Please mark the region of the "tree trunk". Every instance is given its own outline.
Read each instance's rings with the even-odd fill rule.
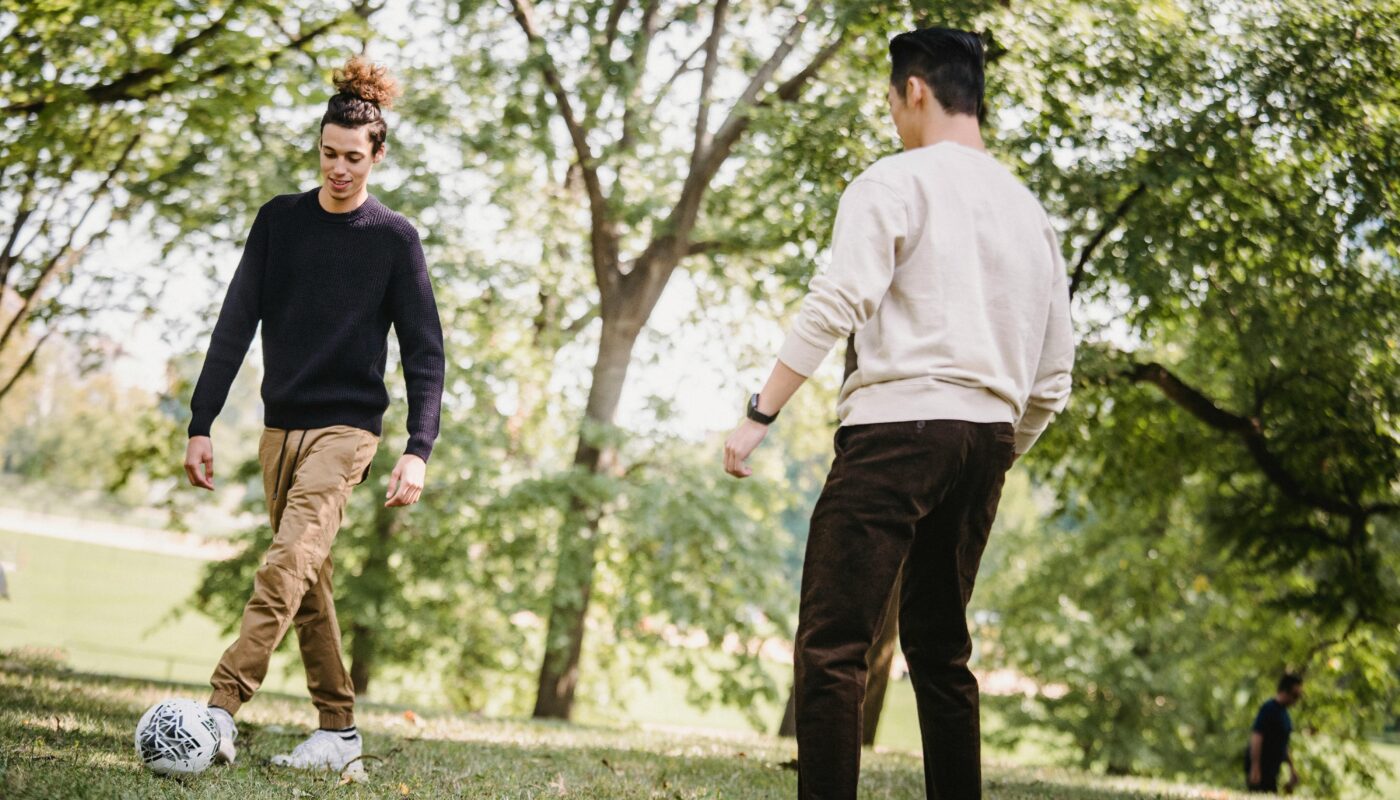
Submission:
[[[887,604],[884,624],[873,642],[867,657],[868,666],[866,692],[863,703],[863,720],[862,743],[873,746],[883,709],[885,697],[892,668],[895,649],[898,639],[898,601],[901,580],[897,579]],[[791,691],[777,732],[779,736],[792,737],[796,736],[795,721],[795,696]],[[853,335],[848,337],[844,363],[843,384],[858,367],[857,353]]]
[[[549,621],[533,717],[569,719],[571,715],[596,562],[596,537],[601,511],[580,495],[575,495],[561,530],[559,557],[552,595]],[[641,324],[612,322],[605,317],[583,426],[579,434],[574,467],[582,472],[598,473],[610,467],[614,456],[597,438],[597,426],[609,426],[613,423],[635,344]]]
[[[886,693],[892,670],[893,660],[898,639],[898,616],[901,578],[897,578],[887,605],[884,622],[872,646],[867,658],[868,667],[865,698],[863,705],[863,722],[862,743],[873,746],[884,705]]]
[[[788,700],[785,706],[784,713],[777,732],[777,735],[781,737],[796,737],[795,712],[795,686],[794,690],[790,691]]]
[[[358,615],[351,625],[350,675],[356,696],[361,698],[367,694],[376,659],[377,642],[376,631],[377,623],[390,586],[391,576],[388,562],[399,519],[393,510],[383,507],[382,503],[377,503],[373,523],[373,536],[370,549],[358,580],[365,611]]]
[[[898,638],[898,611],[899,581],[897,581],[888,603],[885,621],[867,656],[868,670],[865,696],[863,703],[863,720],[862,743],[867,746],[874,744],[891,674],[895,649]],[[777,733],[781,737],[796,737],[795,715],[795,692],[790,692]]]
[[[350,675],[356,697],[363,697],[367,694],[373,667],[375,642],[372,626],[357,622],[351,625],[351,664]]]

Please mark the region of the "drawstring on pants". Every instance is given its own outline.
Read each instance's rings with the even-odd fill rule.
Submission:
[[[272,495],[272,500],[276,500],[280,491],[280,482],[285,456],[285,445],[289,437],[290,431],[284,434],[284,439],[280,447],[279,454],[279,458]],[[292,468],[294,474],[307,431],[303,430],[293,457]]]

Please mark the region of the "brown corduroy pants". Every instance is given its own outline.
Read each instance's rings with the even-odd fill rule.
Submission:
[[[273,539],[256,574],[252,594],[244,610],[238,638],[224,653],[211,678],[210,704],[234,713],[253,696],[266,676],[271,654],[295,623],[309,691],[323,728],[344,728],[353,725],[354,689],[341,658],[341,636],[333,601],[331,546],[338,531],[351,490],[366,477],[380,438],[355,427],[339,425],[307,430],[265,429],[258,448]]]
[[[841,427],[836,435],[836,457],[812,517],[803,573],[796,650],[796,720],[800,799],[854,800],[857,793],[868,652],[882,619],[900,569],[899,632],[915,695],[922,737],[927,797],[939,800],[972,800],[981,796],[978,683],[967,667],[972,645],[964,616],[1007,472],[1014,458],[1014,429],[1010,424],[931,420]]]

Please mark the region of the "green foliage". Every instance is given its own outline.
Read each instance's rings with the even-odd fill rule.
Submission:
[[[214,3],[167,0],[4,2],[0,2],[0,277],[2,292],[21,301],[0,319],[0,352],[15,369],[53,332],[81,339],[97,310],[117,308],[148,314],[164,282],[121,271],[93,257],[106,237],[136,220],[150,229],[169,255],[190,257],[243,234],[252,211],[273,193],[293,188],[287,154],[307,151],[314,130],[274,111],[302,106],[326,96],[326,71],[345,56],[343,35],[359,32],[368,7],[331,2],[289,4],[235,0]],[[0,374],[0,395],[13,374]]]
[[[1376,767],[1361,740],[1395,715],[1400,582],[1394,539],[1400,452],[1396,429],[1400,290],[1395,237],[1396,4],[1385,0],[1327,9],[1285,1],[1225,9],[1213,3],[1049,4],[999,29],[1000,40],[1030,39],[996,64],[1007,96],[995,102],[998,118],[1019,123],[997,137],[1035,189],[1069,224],[1068,250],[1085,338],[1073,404],[1031,457],[1032,468],[1059,495],[1048,546],[1027,548],[1020,577],[1000,609],[995,656],[1065,693],[1027,701],[1026,718],[1066,732],[1078,743],[1084,763],[1116,771],[1231,776],[1253,712],[1283,668],[1307,670],[1310,692],[1295,715],[1311,790],[1335,794],[1341,773],[1364,775]]]
[[[1291,0],[1228,4],[1199,0],[1051,0],[1028,4],[814,3],[808,31],[846,39],[798,99],[747,108],[747,128],[701,198],[688,241],[704,244],[681,262],[703,301],[778,318],[821,258],[839,192],[858,171],[896,146],[885,118],[885,41],[911,22],[964,25],[993,34],[988,143],[1044,200],[1063,228],[1083,341],[1073,404],[1025,463],[1055,498],[1047,526],[1009,525],[976,597],[984,663],[1012,667],[1054,691],[1025,700],[1021,720],[1064,733],[1093,769],[1234,779],[1249,717],[1284,667],[1309,672],[1296,741],[1312,789],[1334,795],[1342,777],[1376,770],[1362,739],[1396,714],[1400,575],[1396,488],[1400,473],[1400,284],[1395,217],[1400,169],[1400,7],[1390,0],[1321,7]],[[388,46],[409,89],[376,193],[423,224],[448,338],[449,373],[443,430],[420,507],[386,516],[379,495],[402,440],[402,422],[391,415],[371,481],[356,492],[336,549],[342,621],[369,665],[439,674],[460,708],[526,711],[556,576],[591,585],[590,645],[582,695],[605,703],[611,682],[660,664],[687,677],[697,700],[744,701],[773,693],[750,645],[789,626],[805,512],[828,460],[830,386],[779,427],[762,484],[721,481],[707,445],[677,441],[641,420],[581,420],[591,383],[580,366],[599,343],[602,307],[594,210],[604,211],[620,272],[675,230],[672,212],[691,172],[700,70],[680,63],[710,28],[700,4],[663,3],[649,62],[633,59],[645,31],[634,15],[607,34],[608,2],[538,2],[549,51],[529,46],[505,3],[417,2],[422,37]],[[104,229],[145,218],[172,262],[241,236],[252,208],[310,174],[315,111],[348,36],[368,35],[363,6],[264,2],[0,3],[0,209],[32,249],[5,252],[4,285],[26,302],[24,323],[0,345],[7,371],[50,329],[78,329],[101,298],[144,299],[84,257]],[[165,408],[100,430],[123,443],[101,481],[177,479],[187,365],[178,365]],[[720,53],[711,132],[770,48],[793,3],[731,3],[732,36]],[[79,457],[90,408],[16,434],[9,446],[42,472]],[[207,611],[232,624],[270,531],[259,529],[242,558],[212,568],[200,595]],[[581,164],[543,69],[554,59],[595,156]],[[572,469],[578,437],[614,454],[596,473]],[[595,560],[554,569],[580,531],[591,537]],[[230,453],[256,423],[220,418]],[[583,167],[596,168],[606,202],[591,209]],[[662,644],[670,630],[709,642],[695,651]],[[793,54],[810,60],[828,39],[813,35]],[[254,468],[234,475],[260,506]],[[79,213],[97,199],[87,227],[67,241]]]

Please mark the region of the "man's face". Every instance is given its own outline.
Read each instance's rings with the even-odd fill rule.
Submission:
[[[371,169],[384,157],[384,148],[373,154],[368,126],[348,128],[333,124],[327,124],[321,129],[320,166],[324,187],[332,198],[338,200],[348,200],[357,196],[366,186]]]
[[[1304,693],[1303,686],[1300,684],[1285,692],[1284,691],[1285,698],[1284,705],[1290,707],[1294,705],[1300,700]]]

